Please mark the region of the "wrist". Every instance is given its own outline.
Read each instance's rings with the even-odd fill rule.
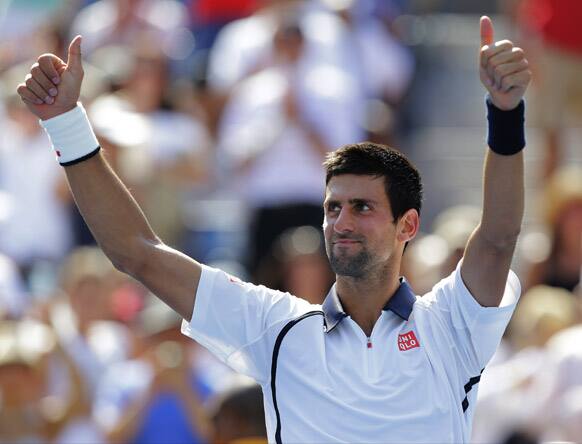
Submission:
[[[512,155],[521,151],[525,146],[525,105],[522,99],[518,105],[509,110],[502,109],[496,106],[489,95],[486,98],[488,129],[487,142],[491,150],[500,155]]]
[[[58,161],[63,166],[69,166],[87,159],[95,155],[100,150],[99,143],[92,129],[82,104],[80,102],[67,111],[52,118],[40,121],[41,126],[44,128],[50,140]]]

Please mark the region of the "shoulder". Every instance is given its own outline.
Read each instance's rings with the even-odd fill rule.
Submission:
[[[310,303],[304,299],[300,298],[289,293],[277,290],[261,285],[257,285],[251,282],[247,282],[225,271],[202,264],[202,276],[200,284],[205,286],[207,291],[218,293],[229,293],[238,294],[242,305],[261,306],[261,310],[265,310],[279,320],[291,320],[302,315],[307,312],[321,310],[321,306]]]

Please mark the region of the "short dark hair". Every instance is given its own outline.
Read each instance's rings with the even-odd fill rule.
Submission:
[[[344,174],[367,175],[378,177],[384,177],[386,194],[389,200],[395,222],[409,209],[416,209],[420,215],[423,191],[420,175],[415,166],[400,152],[388,146],[370,142],[363,142],[355,144],[346,145],[335,151],[328,154],[323,165],[326,172],[326,186],[332,177]]]

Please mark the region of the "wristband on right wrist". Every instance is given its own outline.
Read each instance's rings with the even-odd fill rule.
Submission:
[[[506,111],[499,109],[492,103],[491,98],[487,96],[486,101],[487,109],[488,131],[487,142],[492,151],[498,154],[507,156],[515,154],[521,151],[526,146],[524,122],[525,124],[525,105],[523,99],[516,108]]]
[[[50,140],[57,157],[58,162],[63,166],[69,166],[78,163],[96,155],[100,149],[99,143],[92,129],[85,110],[79,101],[76,107],[67,112],[50,119],[44,121],[40,121],[41,126],[44,128]]]

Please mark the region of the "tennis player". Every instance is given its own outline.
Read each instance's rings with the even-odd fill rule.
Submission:
[[[269,442],[399,442],[469,442],[479,376],[494,352],[519,298],[520,284],[510,266],[522,219],[524,204],[523,149],[525,145],[523,96],[532,76],[523,52],[508,40],[496,41],[490,18],[480,18],[481,46],[478,61],[481,81],[487,90],[488,134],[484,168],[482,216],[455,271],[422,297],[418,297],[399,273],[404,247],[418,233],[422,191],[419,173],[402,154],[387,147],[369,143],[349,145],[331,153],[325,163],[326,179],[324,230],[327,254],[338,279],[322,305],[313,305],[294,296],[244,282],[217,269],[210,268],[165,245],[152,230],[136,202],[105,161],[78,97],[83,75],[80,36],[71,41],[66,62],[51,54],[41,55],[18,92],[30,110],[41,119],[66,174],[77,205],[102,249],[117,268],[136,278],[184,318],[182,330],[236,370],[254,378],[262,386]]]

